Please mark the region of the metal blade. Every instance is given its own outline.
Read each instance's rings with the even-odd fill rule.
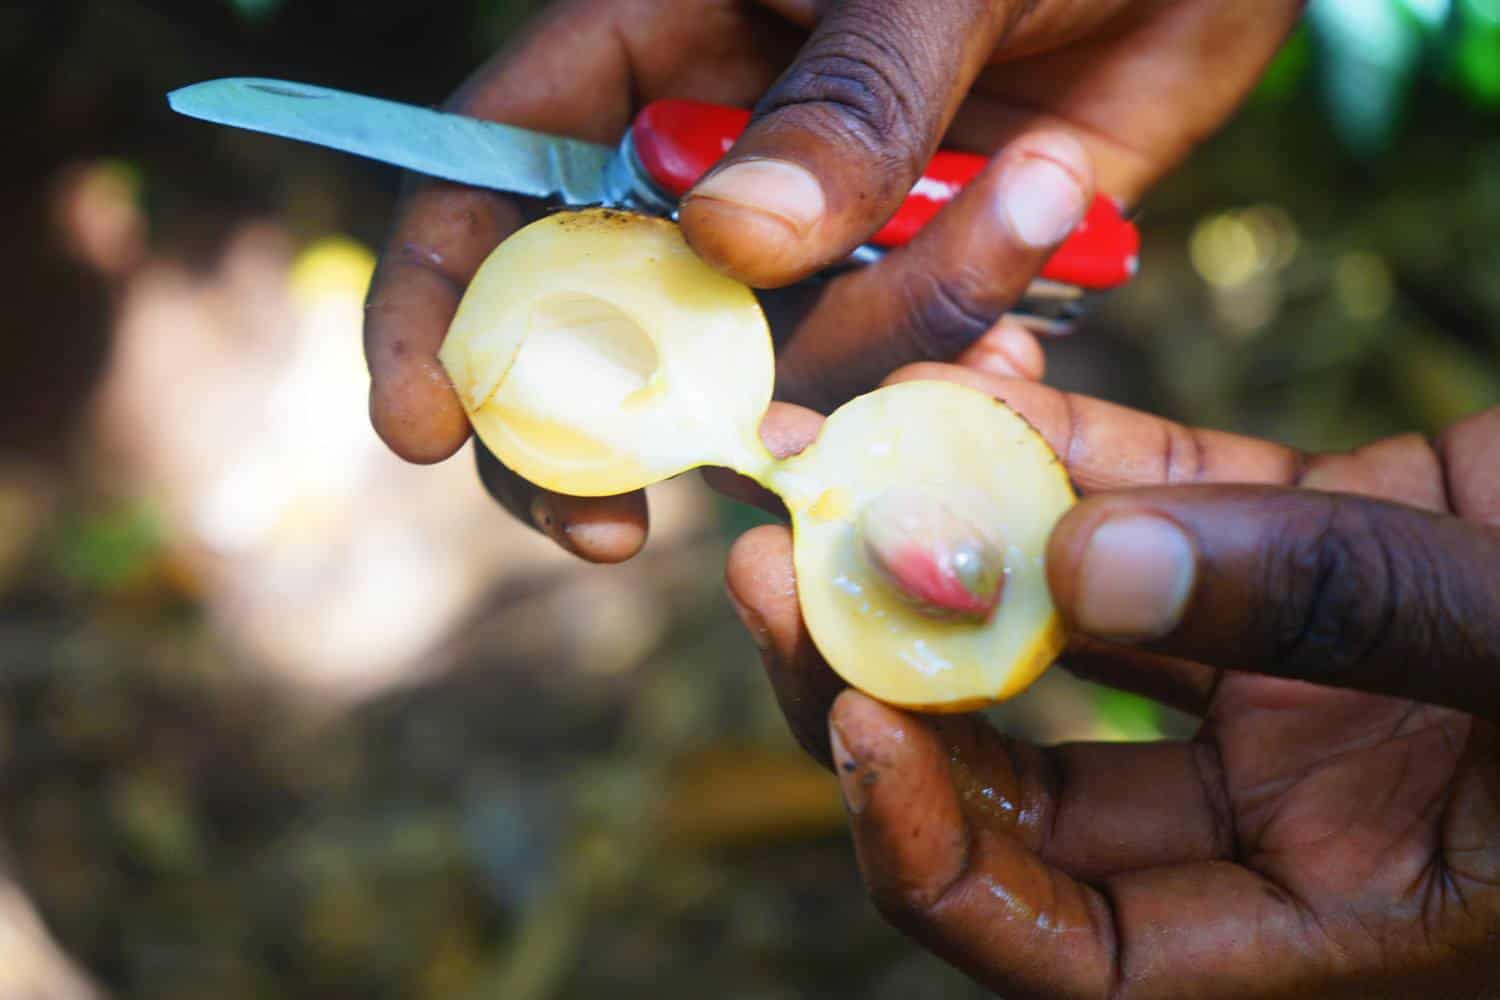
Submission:
[[[333,148],[451,181],[541,198],[556,197],[571,205],[618,202],[621,192],[611,191],[613,148],[423,108],[301,83],[255,78],[228,78],[196,84],[169,93],[168,102],[175,111],[196,118]]]

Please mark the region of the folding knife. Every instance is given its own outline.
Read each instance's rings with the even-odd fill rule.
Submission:
[[[605,205],[672,217],[682,196],[723,157],[749,122],[750,111],[684,100],[662,100],[646,105],[616,148],[308,84],[261,78],[227,78],[190,85],[167,95],[171,109],[191,117],[332,148],[446,180],[540,199],[567,206]],[[1082,315],[1087,299],[1127,282],[1137,269],[1140,235],[1112,200],[1099,196],[1082,223],[1050,259],[1012,314],[1044,332],[1061,332]],[[983,156],[945,150],[937,153],[894,216],[841,266],[865,265],[907,242],[987,164]]]

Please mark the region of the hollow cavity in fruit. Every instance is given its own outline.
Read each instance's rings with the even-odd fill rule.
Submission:
[[[1047,588],[1042,557],[1051,528],[1075,499],[1063,468],[1038,434],[1012,410],[980,392],[944,382],[911,382],[880,389],[851,401],[829,416],[816,442],[795,457],[775,462],[759,440],[758,427],[770,400],[775,367],[769,331],[752,292],[699,261],[670,222],[604,209],[551,215],[507,239],[481,267],[458,310],[440,356],[483,443],[518,474],[547,489],[583,497],[627,492],[701,465],[729,466],[777,492],[791,513],[800,605],[817,648],[847,683],[889,703],[935,711],[959,711],[1012,696],[1030,684],[1063,649],[1063,633]]]
[[[557,492],[586,497],[625,493],[703,464],[758,468],[771,461],[755,431],[771,397],[774,363],[766,321],[751,290],[706,266],[687,246],[675,225],[663,220],[602,209],[551,215],[504,240],[480,268],[459,307],[439,355],[479,436],[500,460],[524,478]]]

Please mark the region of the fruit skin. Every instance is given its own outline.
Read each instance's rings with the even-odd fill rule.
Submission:
[[[752,291],[699,261],[670,221],[598,209],[550,215],[504,241],[480,269],[461,304],[440,355],[480,439],[512,470],[545,489],[585,497],[627,492],[701,465],[728,466],[778,493],[791,513],[800,605],[813,640],[832,668],[854,687],[890,704],[932,712],[964,711],[1014,695],[1031,683],[1063,650],[1065,636],[1047,589],[1043,560],[1048,535],[1075,498],[1061,464],[1034,429],[1009,408],[977,390],[945,382],[910,382],[883,388],[851,401],[828,417],[817,440],[800,454],[779,462],[768,454],[757,432],[770,400],[774,369],[771,335]],[[902,505],[923,515],[901,535]],[[898,516],[879,517],[882,502]]]
[[[910,711],[927,714],[962,714],[972,712],[1017,696],[1022,693],[1056,662],[1067,646],[1067,633],[1061,621],[1054,614],[1038,631],[1032,640],[1014,662],[1010,681],[988,692],[931,703],[918,699],[902,702],[887,702]]]

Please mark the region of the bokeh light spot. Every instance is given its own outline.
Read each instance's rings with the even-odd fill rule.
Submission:
[[[1340,257],[1334,270],[1334,288],[1339,301],[1351,318],[1364,321],[1378,319],[1389,311],[1394,299],[1394,286],[1388,266],[1379,256],[1365,252],[1351,252]]]

